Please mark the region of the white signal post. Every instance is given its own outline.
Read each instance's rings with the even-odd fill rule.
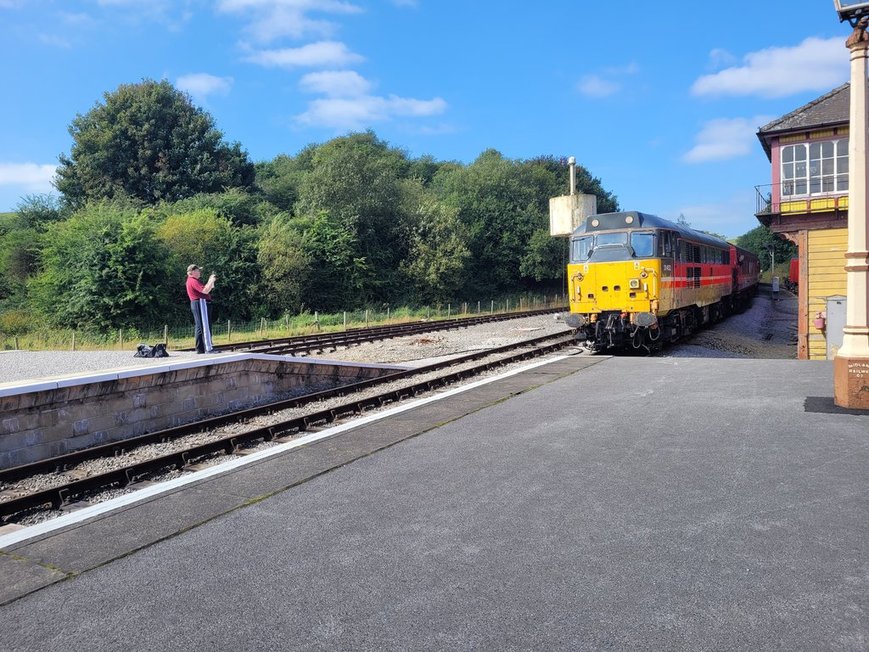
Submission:
[[[866,32],[869,21],[869,2],[857,2],[853,0],[834,0],[840,19],[848,21],[855,29],[845,43],[850,52],[850,110],[848,242],[845,261],[847,303],[846,322],[843,332],[843,343],[834,360],[834,403],[843,408],[869,410],[869,213],[867,213],[869,185],[867,161],[869,150],[869,137],[867,103],[867,61],[869,57],[869,36]]]

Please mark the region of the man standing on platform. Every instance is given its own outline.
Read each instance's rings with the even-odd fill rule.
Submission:
[[[211,299],[210,294],[214,287],[216,280],[216,276],[213,272],[204,286],[200,280],[201,270],[199,266],[192,264],[187,267],[186,291],[191,302],[191,310],[193,314],[195,323],[195,344],[196,352],[200,354],[212,351],[213,347],[212,343],[208,310],[208,304]]]

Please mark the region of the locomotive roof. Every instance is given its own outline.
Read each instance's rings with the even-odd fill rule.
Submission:
[[[578,227],[573,232],[573,236],[603,231],[644,228],[651,229],[655,228],[676,231],[686,239],[696,242],[721,247],[731,247],[730,243],[711,235],[696,231],[652,214],[643,213],[638,211],[624,211],[622,212],[605,213],[590,216]],[[631,222],[626,221],[628,217],[632,218]],[[593,225],[594,220],[598,222],[597,226]]]

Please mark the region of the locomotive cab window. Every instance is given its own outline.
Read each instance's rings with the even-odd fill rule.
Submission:
[[[596,245],[598,247],[613,246],[624,246],[627,242],[627,232],[612,232],[610,233],[601,233],[596,236],[597,240]]]
[[[628,233],[623,231],[621,232],[609,232],[599,233],[595,235],[594,247],[590,259],[593,262],[607,262],[627,260],[631,259],[631,253],[628,247]]]
[[[594,236],[586,236],[572,240],[571,257],[572,262],[584,262],[589,259],[593,246]]]
[[[646,258],[654,256],[655,248],[655,235],[651,232],[631,232],[630,243],[635,257],[642,258]]]

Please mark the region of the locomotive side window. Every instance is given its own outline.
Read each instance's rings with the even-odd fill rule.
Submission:
[[[593,247],[593,242],[594,236],[586,236],[573,240],[572,245],[571,258],[572,262],[584,262],[588,260]]]
[[[673,257],[674,253],[674,246],[676,242],[674,234],[669,231],[660,231],[658,237],[658,256],[668,258]]]
[[[698,246],[685,241],[681,241],[680,253],[682,262],[700,262],[701,256],[701,248]]]
[[[631,237],[631,245],[635,256],[645,258],[653,256],[655,251],[655,237],[653,233],[632,232]]]

